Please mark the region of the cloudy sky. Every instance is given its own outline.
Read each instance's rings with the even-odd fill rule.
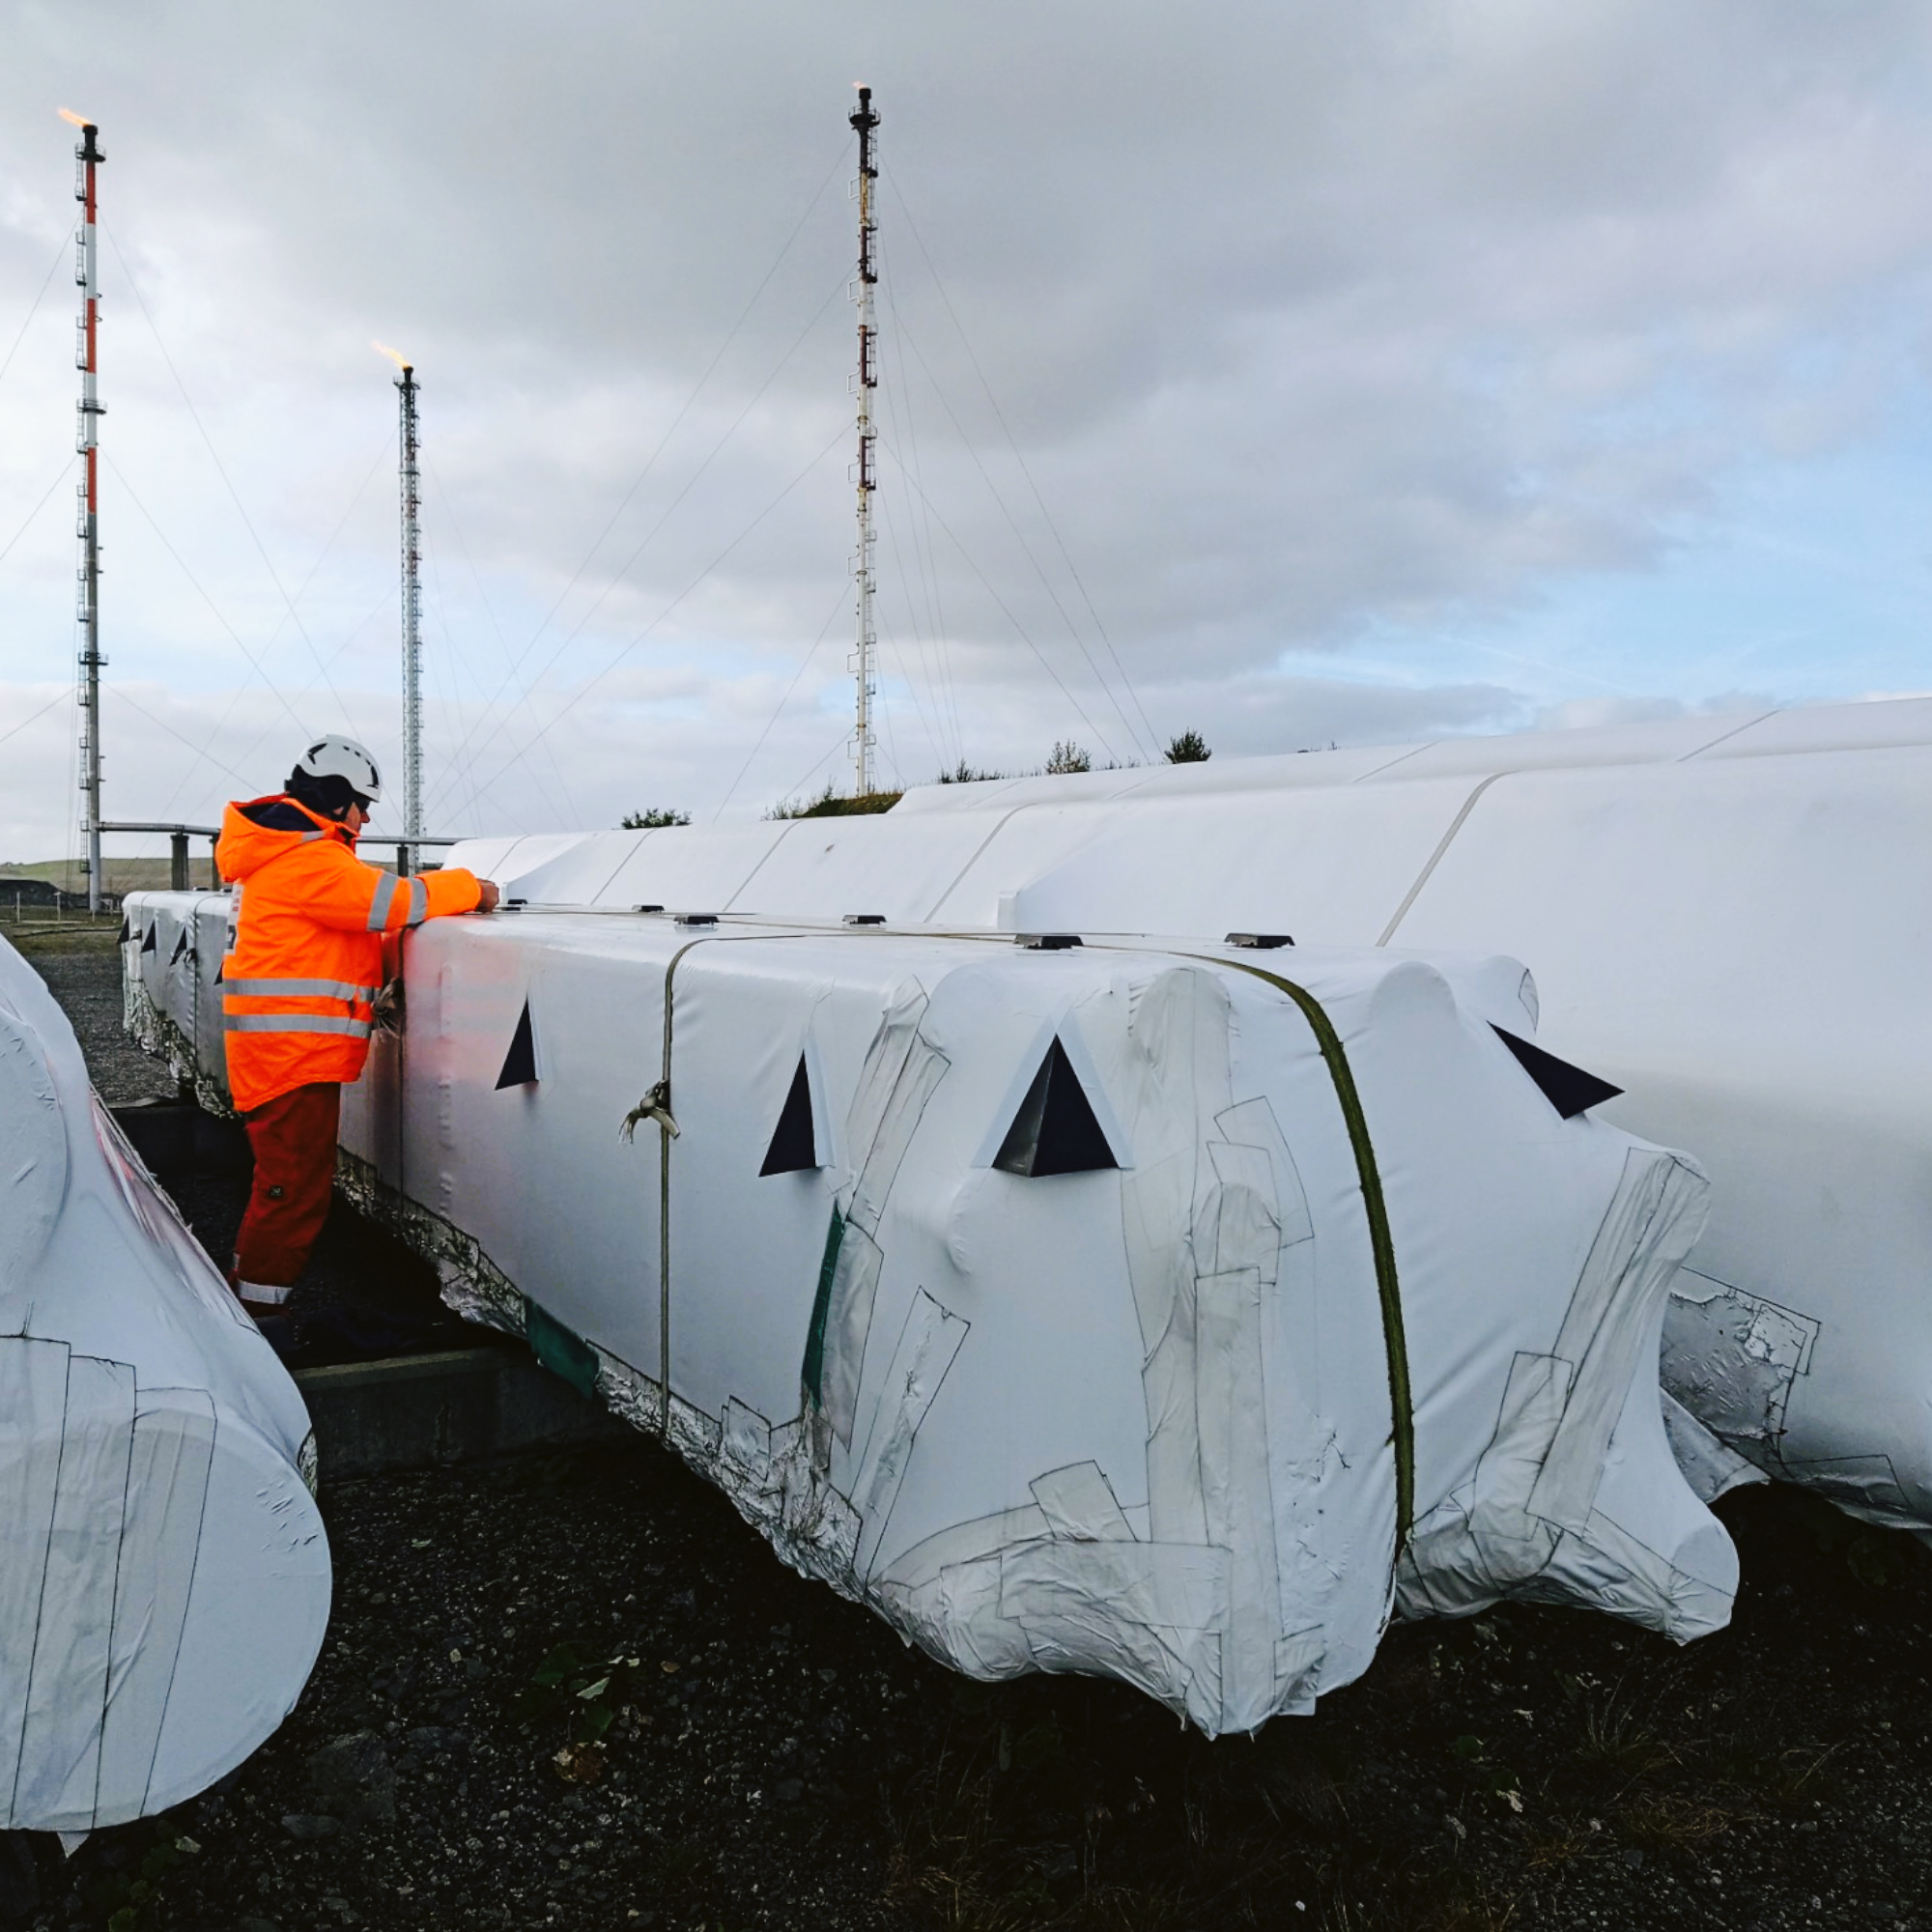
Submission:
[[[639,806],[740,816],[849,779],[853,80],[873,86],[881,128],[880,767],[889,781],[928,781],[942,766],[1037,767],[1059,738],[1129,761],[1196,727],[1221,754],[1925,690],[1931,600],[1932,13],[1918,0],[1412,0],[798,5],[798,0],[241,8],[209,0],[0,0],[0,860],[75,849],[73,436],[72,106],[101,125],[107,815],[209,820],[224,798],[272,789],[311,733],[347,727],[386,757],[399,743],[395,391],[376,338],[408,352],[423,382],[428,797],[435,830],[603,826]]]

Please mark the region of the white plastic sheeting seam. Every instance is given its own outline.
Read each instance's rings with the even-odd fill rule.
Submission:
[[[0,943],[0,1828],[84,1833],[179,1804],[248,1756],[292,1708],[319,1650],[330,1600],[327,1549],[311,1491],[314,1458],[305,1411],[288,1377],[92,1094],[71,1030],[35,973]],[[178,917],[167,951],[129,942],[131,959],[171,958],[173,979],[149,982],[161,999],[194,999],[192,923]]]

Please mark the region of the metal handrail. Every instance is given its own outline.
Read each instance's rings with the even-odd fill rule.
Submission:
[[[171,838],[171,891],[190,890],[188,841],[191,837],[205,837],[215,842],[221,828],[180,822],[119,821],[101,823],[99,829],[102,834],[165,834]],[[406,876],[412,870],[412,848],[428,846],[450,847],[464,841],[457,837],[374,834],[364,831],[361,843],[396,847],[398,874]],[[211,851],[211,868],[216,887],[223,882]]]
[[[211,872],[216,884],[220,883],[219,868],[213,858],[212,843],[219,838],[219,828],[177,822],[102,822],[98,829],[101,834],[167,834],[171,840],[171,890],[185,891],[190,889],[188,840],[190,837],[208,837],[211,841]]]

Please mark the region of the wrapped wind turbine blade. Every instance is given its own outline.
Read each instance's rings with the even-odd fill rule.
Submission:
[[[282,1720],[318,1656],[329,1605],[329,1560],[312,1484],[309,1420],[291,1380],[92,1092],[67,1019],[25,960],[0,942],[0,1829],[88,1832],[183,1803],[240,1764]],[[187,954],[178,919],[165,948],[131,952],[180,975]]]
[[[923,787],[879,817],[479,842],[473,849],[513,895],[620,906],[696,898],[721,910],[831,919],[859,908],[898,921],[1096,932],[1285,930],[1309,943],[1520,956],[1542,980],[1545,1011],[1496,1021],[1625,1090],[1603,1117],[1657,1141],[1695,1149],[1715,1184],[1712,1219],[1678,1279],[1665,1330],[1663,1375],[1684,1463],[1709,1497],[1750,1469],[1804,1485],[1868,1520],[1932,1533],[1932,1305],[1921,1291],[1932,1250],[1932,1191],[1925,1187],[1932,1048],[1921,1015],[1932,827],[1932,698],[1664,719],[1637,724]]]
[[[164,1061],[178,1080],[189,1084],[201,1105],[214,1113],[228,1113],[221,986],[222,958],[232,944],[240,886],[218,893],[134,893],[126,896],[121,936],[125,1028],[136,1044]]]
[[[504,1327],[715,1481],[790,1563],[869,1606],[932,1655],[978,1678],[1075,1670],[1130,1681],[1210,1733],[1250,1729],[1358,1676],[1392,1614],[1466,1613],[1505,1596],[1595,1605],[1686,1639],[1725,1622],[1737,1576],[1729,1540],[1680,1477],[1660,1414],[1656,1350],[1668,1283],[1704,1215],[1704,1179],[1691,1163],[1556,1104],[1492,1023],[1522,971],[1335,952],[1252,955],[1186,941],[1025,951],[1006,937],[532,912],[429,923],[408,942],[410,1028],[345,1095],[342,1176],[352,1196],[436,1262],[453,1306]]]

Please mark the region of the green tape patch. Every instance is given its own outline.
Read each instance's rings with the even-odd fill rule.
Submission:
[[[822,1406],[822,1385],[825,1339],[833,1285],[845,1223],[836,1204],[833,1208],[821,1263],[800,1378],[806,1395],[812,1406]]]
[[[526,1297],[524,1312],[526,1337],[539,1363],[587,1397],[595,1397],[598,1363],[597,1351]]]

